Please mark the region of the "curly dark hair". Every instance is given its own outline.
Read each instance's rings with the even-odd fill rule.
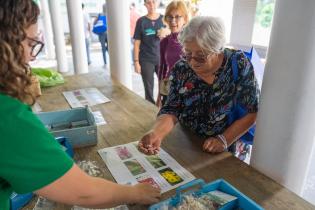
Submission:
[[[25,28],[26,29],[33,24],[37,23],[39,13],[39,9],[36,3],[32,0],[0,0],[0,72],[0,92],[9,95],[24,102],[26,98],[31,99],[31,105],[36,101],[31,94],[27,92],[27,88],[31,83],[31,71],[29,66],[24,62],[24,50],[21,42],[26,38]]]

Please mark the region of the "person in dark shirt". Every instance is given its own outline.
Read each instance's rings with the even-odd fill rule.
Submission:
[[[219,153],[224,151],[242,136],[255,122],[258,109],[259,90],[257,81],[254,74],[253,66],[246,56],[242,51],[224,48],[225,41],[224,28],[222,23],[219,19],[212,17],[195,17],[184,28],[179,35],[179,41],[183,45],[184,53],[183,59],[176,63],[169,77],[171,82],[169,95],[164,105],[158,114],[156,122],[151,130],[143,136],[139,143],[139,150],[147,154],[154,154],[158,153],[161,143],[164,138],[173,128],[175,124],[179,121],[183,127],[193,131],[196,134],[204,139],[203,150],[210,153]],[[241,118],[230,121],[235,105],[243,107],[245,113]]]
[[[157,4],[157,0],[145,0],[144,2],[148,12],[147,16],[140,17],[137,21],[134,36],[134,61],[135,69],[136,73],[140,73],[144,84],[145,92],[145,99],[155,104],[153,96],[154,82],[154,72],[157,74],[160,57],[159,55],[160,39],[164,38],[167,34],[164,33],[164,30],[160,30],[163,28],[163,16],[156,12]]]

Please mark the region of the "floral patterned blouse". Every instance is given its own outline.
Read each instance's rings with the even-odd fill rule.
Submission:
[[[257,81],[254,74],[253,66],[243,52],[225,48],[224,51],[224,58],[221,66],[215,76],[214,82],[210,85],[197,76],[196,74],[186,61],[180,60],[174,67],[170,76],[171,83],[170,92],[167,101],[158,114],[171,114],[175,116],[184,127],[188,127],[198,135],[204,137],[214,136],[223,133],[229,125],[229,115],[231,114],[233,105],[237,103],[243,107],[249,113],[256,113],[258,110],[259,90]],[[232,56],[236,56],[237,70],[238,74],[236,79],[233,78],[232,61]]]

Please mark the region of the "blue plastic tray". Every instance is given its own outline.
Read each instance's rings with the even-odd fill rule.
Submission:
[[[202,179],[197,179],[177,188],[176,191],[176,195],[168,199],[154,205],[150,206],[149,210],[157,210],[165,208],[165,206],[172,207],[176,207],[181,201],[183,195],[192,194],[198,196],[211,191],[218,190],[231,195],[237,197],[237,199],[226,204],[220,207],[219,210],[230,210],[239,208],[243,210],[263,210],[263,208],[257,204],[252,200],[245,195],[240,192],[234,187],[223,179],[219,179],[210,183],[206,184]],[[200,189],[192,191],[187,191],[186,193],[181,192],[189,188],[195,187],[200,185]]]
[[[82,127],[68,128],[57,130],[51,130],[50,132],[56,137],[66,137],[73,148],[82,147],[93,145],[97,144],[97,128],[94,117],[91,110],[87,106],[82,108],[78,108],[58,111],[46,112],[37,113],[38,118],[42,121],[42,123],[48,127],[54,124],[69,124],[72,122],[83,121],[87,121],[89,125],[82,126]]]

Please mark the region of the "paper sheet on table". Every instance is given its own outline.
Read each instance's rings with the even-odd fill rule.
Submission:
[[[107,124],[107,123],[104,118],[101,112],[99,111],[95,111],[91,113],[93,114],[95,121],[96,125],[103,125]]]
[[[126,144],[102,149],[98,151],[117,183],[122,184],[128,184],[133,185],[139,183],[148,183],[158,188],[160,188],[162,193],[178,187],[196,178],[191,173],[181,166],[178,162],[162,149],[161,150],[158,155],[154,155],[148,156],[138,151],[137,147],[138,141]]]
[[[94,88],[84,88],[86,89],[81,89],[70,91],[63,92],[63,94],[66,99],[72,108],[83,107],[87,106],[91,106],[108,102],[111,100],[109,99],[102,94],[98,89]]]

